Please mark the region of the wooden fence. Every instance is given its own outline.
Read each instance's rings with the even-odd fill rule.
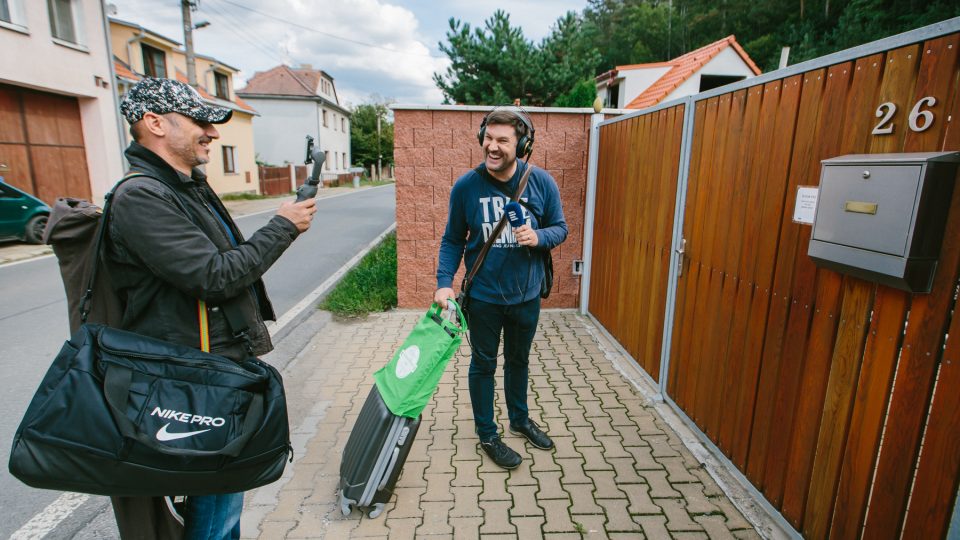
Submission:
[[[793,527],[809,538],[943,538],[947,534],[960,480],[960,344],[946,335],[960,336],[960,316],[953,317],[960,274],[960,189],[955,189],[932,293],[914,295],[816,267],[806,254],[812,228],[791,221],[797,186],[819,184],[820,160],[844,154],[960,150],[959,35],[957,19],[938,26],[881,42],[858,53],[836,55],[791,70],[788,77],[773,75],[685,101],[693,129],[683,135],[690,161],[675,147],[682,106],[663,111],[601,125],[589,310],[655,380],[662,380],[666,396],[745,476]],[[664,255],[674,224],[670,194],[679,187],[683,195],[682,236],[686,241],[674,298],[661,298]],[[672,339],[663,345],[655,327],[666,304]],[[661,374],[661,345],[667,346],[668,373]]]
[[[260,184],[261,194],[269,196],[283,195],[291,192],[293,185],[299,186],[303,184],[308,176],[308,167],[304,165],[292,166],[289,165],[285,166],[259,166]],[[292,174],[295,178],[291,179]]]

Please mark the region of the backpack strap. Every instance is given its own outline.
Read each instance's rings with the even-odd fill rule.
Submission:
[[[93,295],[93,291],[99,266],[99,260],[102,254],[103,242],[106,236],[108,228],[109,212],[112,205],[113,196],[119,186],[128,180],[139,177],[151,178],[167,185],[165,182],[143,173],[131,172],[126,175],[105,195],[103,208],[100,222],[97,232],[97,238],[93,250],[93,255],[90,274],[85,291],[81,299],[80,306],[81,324],[86,323],[90,310],[90,302]],[[200,349],[205,352],[209,352],[210,348],[209,335],[209,326],[205,301],[198,299],[198,317],[200,340]],[[186,208],[185,202],[177,191],[169,186],[181,204]],[[233,322],[234,317],[230,317],[229,322]]]

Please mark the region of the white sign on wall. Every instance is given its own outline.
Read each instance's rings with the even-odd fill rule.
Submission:
[[[819,188],[810,186],[799,186],[797,190],[793,219],[794,223],[807,224],[813,224],[815,216],[818,198]]]

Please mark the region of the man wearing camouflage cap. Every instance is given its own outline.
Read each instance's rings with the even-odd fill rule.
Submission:
[[[260,278],[309,225],[316,210],[315,201],[283,202],[274,217],[246,240],[197,166],[208,163],[211,143],[220,136],[215,126],[229,121],[231,109],[207,105],[193,88],[176,80],[147,78],[135,85],[124,97],[120,109],[129,124],[133,141],[125,152],[131,172],[144,175],[122,182],[113,195],[106,260],[116,291],[124,305],[121,329],[200,349],[199,300],[206,303],[210,352],[234,359],[268,353],[273,347],[264,321],[277,319]],[[243,493],[188,498],[183,512],[185,537],[201,539],[238,538]],[[124,509],[143,502],[124,498],[113,498],[122,536],[142,538],[147,532],[134,527]],[[165,497],[152,500],[155,508],[163,508]]]

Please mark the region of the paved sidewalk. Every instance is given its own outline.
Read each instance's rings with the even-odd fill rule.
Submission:
[[[544,311],[531,356],[531,416],[545,426],[557,445],[553,453],[535,449],[507,431],[504,440],[525,458],[516,471],[502,471],[480,452],[474,432],[467,385],[468,351],[466,343],[446,371],[434,400],[423,413],[423,422],[392,499],[381,516],[373,520],[356,511],[344,518],[336,501],[341,453],[372,382],[372,373],[390,358],[422,313],[405,311],[374,315],[362,322],[330,322],[291,363],[285,373],[296,457],[281,480],[247,495],[242,528],[246,538],[458,538],[520,538],[525,539],[635,538],[760,538],[650,403],[616,370],[595,336],[591,322],[572,311]],[[502,392],[502,374],[498,374],[498,421],[505,426],[506,415]]]

